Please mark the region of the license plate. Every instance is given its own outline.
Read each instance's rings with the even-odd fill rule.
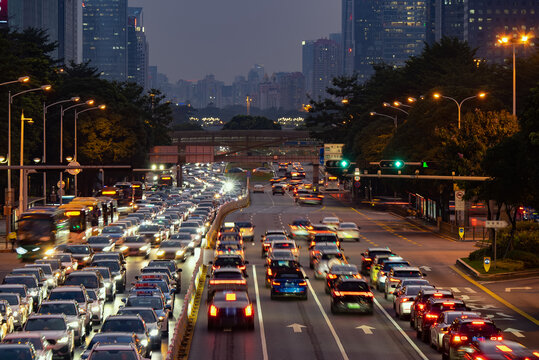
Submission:
[[[360,308],[360,304],[354,303],[348,303],[347,306],[349,309],[358,309]]]
[[[485,337],[474,337],[473,336],[472,341],[484,341],[485,339]]]

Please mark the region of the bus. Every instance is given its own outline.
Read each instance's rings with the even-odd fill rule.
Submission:
[[[53,251],[54,247],[68,242],[70,233],[68,220],[64,216],[63,211],[55,207],[35,207],[23,213],[17,222],[18,226],[15,245],[18,258],[22,260],[31,260],[44,257],[48,251]]]
[[[117,221],[119,218],[118,205],[116,200],[110,197],[102,196],[97,198],[102,202],[103,225],[106,226],[112,223]]]
[[[71,203],[62,205],[58,208],[64,211],[64,215],[68,221],[70,234],[69,239],[69,243],[81,243],[86,242],[89,237],[93,235],[92,217],[91,210],[85,205],[72,202]]]
[[[109,186],[103,188],[99,193],[99,197],[103,196],[112,198],[112,199],[116,200],[118,208],[118,213],[125,213],[130,212],[133,208],[134,201],[133,197],[133,193],[130,188],[129,191],[124,191],[124,189],[119,187],[113,186]]]
[[[160,174],[158,180],[158,186],[164,186],[173,187],[174,185],[174,178],[172,175],[166,174]]]
[[[70,204],[77,204],[86,206],[90,212],[90,220],[92,228],[92,235],[98,235],[101,231],[104,226],[104,216],[102,208],[102,201],[95,197],[75,197]]]
[[[145,198],[144,193],[145,187],[144,183],[143,183],[139,181],[133,181],[131,184],[134,197],[134,200],[144,200]]]
[[[333,175],[327,174],[326,173],[324,185],[326,191],[339,191],[340,189],[340,185],[338,177]]]

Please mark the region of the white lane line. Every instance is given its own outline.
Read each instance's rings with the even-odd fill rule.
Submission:
[[[317,296],[316,295],[314,290],[309,280],[307,280],[307,283],[313,297],[319,308],[319,309],[323,316],[330,330],[341,353],[343,360],[349,360],[349,358],[346,353],[344,348],[335,330],[326,313]]]
[[[419,356],[421,359],[426,360],[430,360],[429,359],[417,346],[410,338],[394,320],[380,304],[377,300],[378,299],[374,298],[374,302],[375,304],[389,320],[393,325],[401,334],[416,352]]]
[[[261,338],[262,350],[263,359],[268,360],[267,344],[266,341],[265,332],[261,307],[261,304],[258,284],[257,280],[256,269],[255,265],[252,265],[253,277],[255,288],[256,297],[257,305],[257,311]]]

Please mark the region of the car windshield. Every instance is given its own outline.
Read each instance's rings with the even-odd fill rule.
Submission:
[[[297,262],[292,260],[274,260],[271,262],[271,266],[274,267],[295,267],[297,266]]]
[[[293,221],[292,225],[297,226],[309,226],[310,224],[311,223],[307,220],[297,220]]]
[[[74,303],[48,303],[46,304],[42,304],[39,309],[38,312],[40,314],[58,314],[73,315],[77,315],[77,311],[76,306]]]
[[[139,232],[158,232],[159,230],[159,226],[157,225],[143,225],[139,227]]]
[[[315,241],[318,242],[335,242],[338,240],[336,235],[332,234],[325,234],[323,235],[316,235],[315,237]]]
[[[26,331],[58,331],[67,330],[66,323],[63,318],[30,318],[27,322],[24,329]]]
[[[161,298],[154,296],[132,296],[134,297],[129,297],[127,302],[126,304],[127,306],[138,307],[149,307],[153,309],[163,309],[163,303]]]
[[[321,260],[326,260],[337,259],[342,260],[343,258],[343,257],[342,253],[323,253],[321,256]]]
[[[15,277],[8,277],[4,278],[4,284],[23,284],[27,286],[29,288],[37,288],[39,285],[37,281],[34,277],[30,276],[19,276]]]
[[[253,224],[249,222],[236,222],[235,225],[240,228],[249,228],[253,227]]]
[[[175,248],[182,247],[182,243],[178,241],[169,241],[171,240],[163,242],[160,246],[162,248]]]
[[[340,223],[340,228],[343,229],[357,229],[357,226],[355,224],[343,223],[341,225]]]
[[[144,333],[144,326],[142,322],[137,319],[125,318],[119,317],[121,318],[106,320],[104,324],[102,325],[101,332],[105,333],[106,332],[127,332]]]
[[[15,295],[5,294],[0,294],[0,300],[4,300],[8,302],[9,305],[19,305],[19,297]]]
[[[92,360],[137,360],[137,356],[135,351],[131,350],[97,350],[92,353]]]
[[[122,309],[117,313],[120,315],[135,315],[137,314],[141,316],[143,320],[147,323],[153,323],[157,322],[155,311],[154,311],[150,309],[131,309],[127,307]]]
[[[117,226],[108,226],[104,228],[103,227],[102,233],[123,233],[123,229],[121,227]]]
[[[85,245],[71,245],[67,247],[66,246],[66,251],[75,254],[90,254],[90,247]]]
[[[303,279],[303,277],[301,273],[297,272],[293,273],[280,273],[275,276],[276,278],[283,279]]]
[[[367,283],[358,281],[345,281],[338,285],[338,287],[337,287],[339,291],[349,291],[366,292],[370,291]]]
[[[386,271],[388,271],[393,268],[398,267],[409,266],[408,262],[390,262],[388,263],[384,263],[384,268],[382,268]]]
[[[132,336],[124,335],[115,335],[117,336],[110,334],[95,334],[94,336],[87,347],[87,349],[91,349],[96,343],[105,344],[126,344],[133,343],[134,340]]]
[[[103,278],[106,279],[111,279],[111,274],[109,269],[105,267],[99,267],[94,269],[90,268],[89,270],[95,270],[100,273]]]
[[[49,296],[49,300],[74,300],[80,303],[84,303],[86,301],[85,298],[84,293],[82,290],[70,291],[64,291],[58,290],[60,291],[52,291]]]
[[[27,360],[32,360],[36,359],[32,356],[32,353],[28,347],[22,347],[18,348],[0,348],[0,358],[6,359]]]
[[[331,267],[331,272],[336,273],[346,272],[356,274],[358,273],[358,270],[356,266],[352,265],[335,265]]]
[[[196,222],[189,221],[187,222],[182,223],[181,228],[198,228],[199,226],[200,225]]]
[[[419,271],[411,270],[413,271],[407,270],[396,270],[393,272],[393,276],[395,277],[404,278],[418,278],[422,277],[422,273]]]
[[[179,229],[179,233],[196,234],[198,233],[198,225],[197,228],[182,227]]]
[[[23,344],[28,343],[33,345],[34,349],[39,350],[43,350],[43,343],[40,337],[13,337],[6,339],[5,337],[2,342],[2,343],[13,344]],[[18,360],[20,358],[13,358]]]
[[[107,237],[91,237],[86,241],[90,244],[106,244],[110,243],[110,239]]]
[[[125,238],[124,243],[145,243],[145,241],[143,237],[134,236],[130,236]]]
[[[234,267],[239,266],[243,264],[243,263],[242,259],[238,257],[230,258],[224,258],[220,257],[222,258],[217,258],[214,262],[214,266],[227,267],[227,266]]]
[[[92,265],[99,267],[106,267],[110,269],[110,271],[115,272],[121,271],[120,270],[120,265],[118,261],[112,260],[97,260],[99,261],[94,261],[93,260]]]
[[[71,255],[63,254],[60,254],[55,256],[55,258],[59,259],[62,262],[72,262],[72,259]]]
[[[185,240],[189,240],[190,241],[192,239],[191,234],[181,233],[183,234],[173,234],[175,235],[171,236],[171,239]]]
[[[64,285],[82,285],[86,287],[87,288],[94,288],[94,289],[99,287],[99,283],[97,275],[93,274],[72,274],[65,280]]]
[[[467,323],[462,324],[461,329],[460,329],[462,333],[471,336],[478,336],[476,337],[485,336],[489,336],[492,334],[497,334],[497,329],[493,323],[477,320],[479,321],[474,321]]]

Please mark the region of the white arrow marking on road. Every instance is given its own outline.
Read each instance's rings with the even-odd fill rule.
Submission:
[[[427,266],[421,266],[419,267],[425,270],[425,271],[430,272],[431,270],[431,268]]]
[[[368,325],[360,325],[362,326],[357,326],[356,329],[361,329],[366,334],[373,334],[373,332],[372,330],[376,329],[375,328]]]
[[[302,332],[302,328],[305,328],[306,326],[299,324],[296,323],[289,325],[286,327],[292,328],[295,334],[296,333],[300,333]]]
[[[505,332],[509,332],[516,336],[517,337],[525,337],[525,335],[523,335],[521,330],[510,328],[508,328],[503,331]]]
[[[532,287],[527,286],[525,287],[511,287],[505,288],[505,292],[511,292],[513,290],[532,290]]]
[[[461,292],[458,288],[453,287],[452,286],[451,291],[455,293],[460,293]]]

